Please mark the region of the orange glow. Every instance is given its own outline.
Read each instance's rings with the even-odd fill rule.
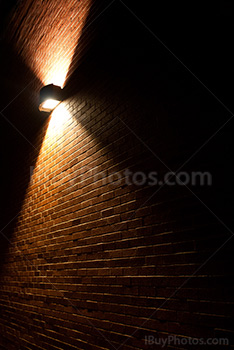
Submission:
[[[27,65],[41,81],[45,85],[52,84],[57,85],[63,88],[69,68],[71,64],[90,9],[92,0],[54,0],[52,6],[50,1],[44,2],[39,6],[37,1],[31,0],[27,0],[27,3],[22,2],[19,6],[18,10],[14,15],[9,27],[13,36],[17,31],[17,41],[15,37],[15,41],[17,50]]]
[[[67,126],[71,117],[71,116],[67,109],[65,105],[62,101],[52,113],[50,117],[50,119],[48,127],[42,146],[40,154],[41,153],[50,151],[50,149],[54,149],[58,143],[62,141],[61,138],[66,134]]]

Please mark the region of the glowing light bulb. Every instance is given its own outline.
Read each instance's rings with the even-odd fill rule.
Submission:
[[[62,98],[61,88],[52,84],[51,84],[42,88],[40,92],[40,99],[39,110],[42,111],[49,112],[51,111],[61,102]]]
[[[49,99],[45,101],[40,105],[40,110],[43,111],[47,111],[49,112],[53,110],[60,102],[61,101],[50,99]]]

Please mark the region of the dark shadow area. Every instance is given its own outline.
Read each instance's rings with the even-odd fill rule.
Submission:
[[[230,291],[233,286],[228,270],[233,263],[233,241],[232,237],[225,245],[226,240],[231,237],[233,197],[232,130],[234,120],[229,121],[234,105],[230,88],[234,75],[232,64],[234,57],[234,52],[226,59],[232,32],[226,27],[234,25],[226,22],[226,13],[213,8],[215,16],[210,16],[210,9],[203,6],[189,11],[186,17],[177,2],[172,8],[166,9],[163,4],[156,13],[147,5],[147,10],[129,2],[130,7],[143,21],[181,60],[192,71],[194,75],[180,62],[120,3],[116,2],[96,22],[96,36],[85,60],[68,79],[65,89],[68,98],[75,97],[94,109],[89,116],[88,106],[83,116],[77,114],[77,122],[82,124],[101,146],[111,152],[117,170],[122,169],[145,172],[157,171],[161,177],[170,170],[175,171],[181,167],[181,171],[186,172],[196,171],[209,172],[212,176],[212,186],[165,186],[156,193],[157,187],[143,186],[139,187],[133,186],[125,192],[136,191],[137,197],[136,208],[151,206],[143,220],[143,226],[155,222],[155,229],[146,233],[144,238],[149,244],[158,240],[157,235],[163,232],[172,231],[167,237],[165,243],[175,245],[174,260],[169,259],[159,263],[158,273],[163,275],[163,264],[166,272],[169,265],[176,265],[183,261],[189,264],[196,264],[191,269],[190,274],[203,274],[205,279],[193,278],[177,293],[181,304],[181,310],[186,310],[188,299],[193,298],[193,292],[200,285],[200,299],[217,301],[217,294],[225,294],[225,300],[234,300]],[[178,257],[181,249],[175,246],[178,241],[184,241],[188,248],[194,251],[193,258],[184,256]],[[232,314],[228,313],[216,326],[220,329],[230,327]],[[198,326],[200,321],[193,314],[194,310],[188,310],[187,317]],[[163,285],[157,289],[152,280],[152,285],[157,296],[164,296]],[[202,325],[205,334],[214,336],[213,329]],[[85,35],[80,40],[74,59],[75,61]],[[180,268],[174,267],[172,274],[179,275]],[[185,322],[186,315],[181,315],[181,324]],[[214,31],[216,20],[221,24]],[[168,298],[173,291],[173,287],[168,290]],[[202,308],[202,304],[197,304],[195,308]],[[211,257],[209,261],[203,265]]]
[[[74,56],[74,65],[90,30],[95,26],[95,38],[85,60],[69,78],[64,90],[68,97],[75,95],[79,98],[86,98],[94,107],[99,104],[101,109],[110,105],[110,113],[105,117],[104,128],[98,129],[93,125],[103,120],[103,116],[90,116],[91,120],[86,118],[77,120],[104,146],[108,146],[120,162],[124,157],[110,140],[109,131],[113,124],[113,133],[117,130],[120,134],[119,138],[126,138],[127,132],[129,144],[125,152],[135,154],[139,170],[145,167],[139,164],[146,158],[153,158],[148,162],[151,168],[159,169],[163,172],[170,170],[175,171],[181,167],[181,171],[206,171],[212,174],[212,188],[193,188],[210,208],[214,210],[221,219],[226,220],[230,214],[233,186],[232,182],[233,172],[231,157],[233,119],[229,120],[232,115],[228,109],[234,109],[233,100],[230,94],[230,88],[234,73],[231,63],[234,55],[228,55],[228,62],[225,50],[229,50],[227,43],[232,33],[227,29],[234,24],[225,21],[230,14],[225,9],[225,3],[220,11],[215,6],[212,10],[215,16],[209,16],[210,6],[198,6],[192,11],[187,8],[187,16],[182,10],[182,5],[173,5],[168,10],[167,5],[159,4],[157,14],[150,6],[144,9],[136,4],[128,4],[133,12],[157,35],[162,36],[161,40],[180,58],[184,65],[179,62],[134,16],[122,3],[117,2],[111,5],[89,28],[89,19],[87,20],[88,28],[84,27],[82,36]],[[214,26],[218,20],[220,24],[219,29]],[[221,37],[225,39],[225,43],[219,41]],[[184,66],[190,67],[194,75]],[[224,106],[218,100],[223,101]]]
[[[1,175],[1,233],[0,256],[2,265],[4,258],[4,254],[9,246],[12,235],[30,179],[30,172],[35,164],[37,159],[46,129],[48,119],[48,115],[38,112],[38,92],[41,86],[41,82],[20,59],[9,44],[2,40],[1,45],[0,67],[1,73],[1,96],[0,109],[1,113],[0,120],[0,129],[1,135],[0,139]]]
[[[17,0],[10,0],[8,1],[0,0],[0,41],[4,35],[4,32],[5,28],[7,25],[8,18],[12,10],[13,10],[17,3]]]

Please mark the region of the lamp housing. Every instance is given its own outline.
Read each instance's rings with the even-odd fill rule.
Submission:
[[[39,110],[42,111],[47,112],[51,112],[62,100],[62,91],[61,87],[51,84],[45,86],[40,90],[39,105]]]

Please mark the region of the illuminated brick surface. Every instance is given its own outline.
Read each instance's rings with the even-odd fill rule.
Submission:
[[[187,122],[187,111],[194,120],[201,111],[184,87],[179,84],[172,94],[169,90],[170,78],[162,82],[162,71],[132,52],[132,62],[126,62],[124,54],[130,47],[119,48],[115,43],[111,55],[109,47],[101,46],[103,34],[102,26],[91,26],[92,30],[86,34],[86,41],[82,40],[81,30],[101,11],[97,4],[92,8],[90,1],[22,1],[12,17],[9,37],[22,60],[38,79],[33,87],[57,82],[56,70],[62,74],[62,82],[68,76],[64,89],[66,98],[38,130],[32,141],[35,149],[17,148],[25,163],[20,162],[17,172],[12,177],[15,183],[12,199],[7,208],[9,219],[13,217],[14,207],[20,211],[14,226],[2,231],[11,239],[4,247],[1,269],[0,300],[0,349],[52,349],[101,349],[153,349],[157,346],[145,344],[145,337],[152,335],[158,338],[173,335],[201,338],[231,337],[232,331],[233,300],[228,269],[230,265],[230,244],[203,265],[228,237],[227,231],[189,190],[182,186],[164,186],[160,191],[158,186],[128,184],[121,176],[126,169],[148,173],[152,171],[164,174],[169,170],[160,160],[177,170],[203,138],[201,124],[193,125]],[[206,153],[202,158],[189,165],[186,170],[199,169],[200,164],[206,164],[205,170],[210,169]],[[106,14],[111,18],[110,23],[118,22],[119,6]],[[35,93],[27,90],[28,101],[37,109]],[[27,105],[20,105],[20,100],[11,108],[23,110],[27,115]],[[94,28],[98,28],[99,39],[92,41]],[[205,195],[202,199],[212,196],[211,190],[204,189]],[[191,188],[199,197],[204,190]],[[87,54],[80,65],[81,51]],[[166,348],[179,349],[184,346],[174,345]],[[179,100],[180,95],[187,96],[186,102]],[[68,69],[73,58],[74,69]],[[24,125],[30,128],[29,117]],[[37,118],[45,118],[37,111]],[[184,132],[184,123],[188,129]]]

